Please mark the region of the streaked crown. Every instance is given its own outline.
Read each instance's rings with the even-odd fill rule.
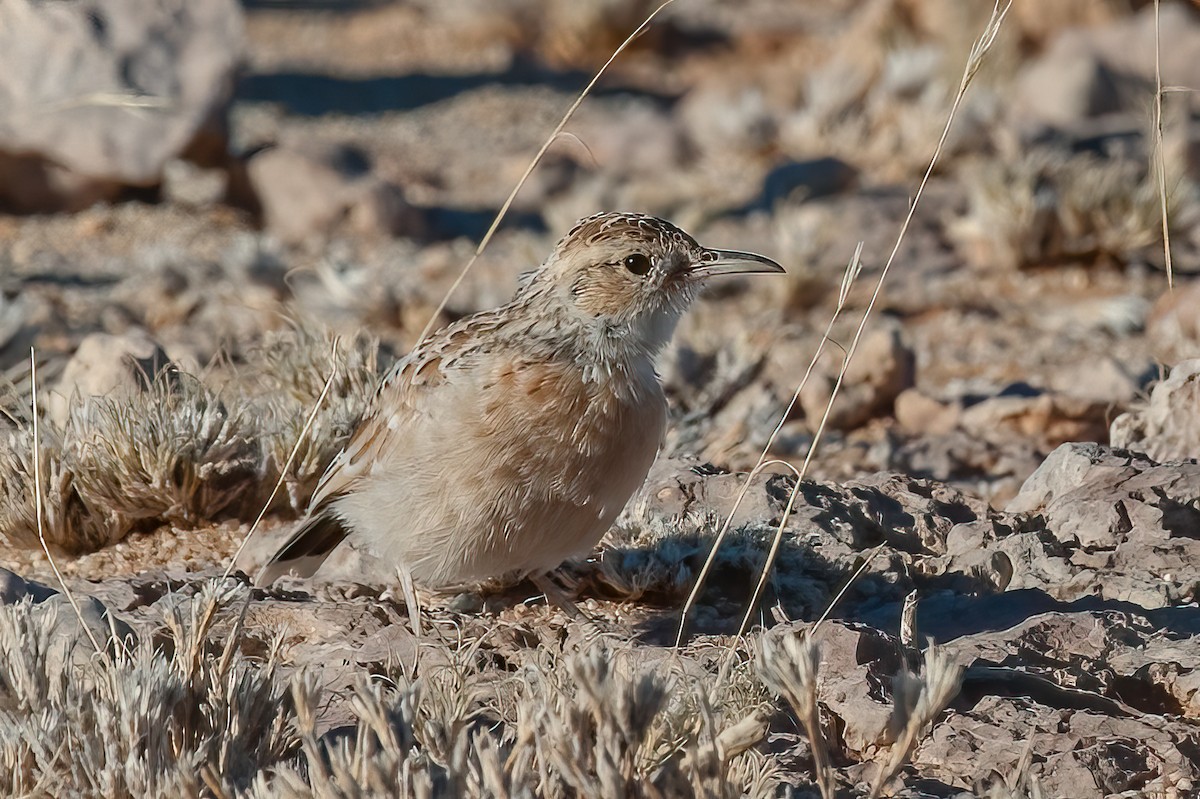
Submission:
[[[524,293],[550,303],[557,303],[581,324],[599,328],[605,335],[628,338],[639,350],[656,351],[669,338],[678,318],[695,296],[704,279],[716,274],[735,273],[782,272],[783,268],[770,259],[751,253],[705,248],[682,229],[663,219],[641,214],[607,212],[581,219],[558,243],[553,253],[525,287]]]

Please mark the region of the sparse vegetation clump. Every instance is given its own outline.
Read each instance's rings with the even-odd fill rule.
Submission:
[[[234,406],[194,377],[165,374],[144,391],[126,396],[85,400],[71,417],[63,434],[63,459],[71,464],[75,491],[91,514],[113,519],[112,530],[129,530],[144,520],[190,525],[205,519],[222,518],[264,477],[265,465],[256,440],[256,424],[247,405]]]
[[[766,731],[761,692],[721,698],[706,681],[686,680],[671,669],[652,669],[601,644],[572,654],[539,653],[539,659],[510,674],[463,655],[475,649],[433,644],[445,660],[412,679],[359,679],[350,695],[328,696],[309,672],[281,673],[272,644],[263,658],[248,659],[225,634],[243,599],[245,589],[221,590],[211,584],[194,595],[168,601],[168,609],[137,634],[97,654],[59,615],[59,608],[25,602],[0,607],[0,791],[6,795],[159,796],[163,795],[344,796],[771,796],[776,779],[769,761],[746,751]],[[316,724],[332,701],[348,706],[354,731],[317,732]],[[756,714],[753,730],[729,734],[749,713]],[[511,700],[497,704],[497,685]]]
[[[60,429],[43,420],[41,427],[40,455],[44,510],[43,527],[48,543],[67,553],[91,552],[121,540],[130,533],[169,524],[187,527],[225,517],[250,521],[261,508],[297,440],[301,446],[284,480],[286,490],[272,511],[295,513],[302,509],[327,462],[335,455],[368,402],[376,382],[376,342],[365,338],[348,341],[302,329],[270,338],[221,381],[166,370],[148,384],[103,397],[73,398],[66,424]],[[0,430],[0,540],[15,546],[36,545],[38,529],[33,511],[34,471],[32,424],[25,422]],[[325,383],[332,376],[330,392],[307,436],[298,435]]]
[[[246,786],[263,763],[274,762],[295,747],[285,692],[274,676],[274,662],[257,663],[243,657],[222,658],[220,647],[205,621],[204,607],[230,599],[209,588],[173,607],[153,634],[111,644],[105,652],[92,652],[88,640],[62,618],[63,608],[21,603],[0,606],[0,794],[11,796],[198,796],[209,791],[223,795]]]
[[[0,792],[5,795],[80,796],[245,795],[259,797],[427,796],[628,797],[772,797],[782,781],[819,786],[827,797],[832,784],[825,739],[813,747],[816,771],[811,780],[781,771],[778,753],[764,746],[771,725],[798,723],[820,737],[816,648],[789,635],[752,658],[703,641],[652,660],[624,642],[591,639],[557,652],[540,646],[518,664],[488,656],[495,631],[469,624],[455,643],[428,638],[416,663],[396,664],[373,678],[360,671],[349,690],[331,690],[320,671],[284,669],[279,634],[267,642],[236,634],[247,588],[210,581],[190,595],[165,596],[134,632],[98,625],[102,651],[94,651],[81,627],[96,620],[72,617],[64,603],[0,605]],[[910,678],[917,710],[898,700],[894,727],[919,731],[956,691],[957,681],[927,703],[924,679]],[[770,691],[780,692],[804,718],[795,720],[771,699]],[[906,760],[916,737],[904,739],[894,763]],[[330,727],[331,708],[344,725]]]
[[[379,341],[364,335],[351,338],[332,338],[327,334],[302,327],[268,337],[259,348],[251,350],[244,364],[237,368],[230,388],[242,392],[260,417],[257,423],[263,432],[260,440],[264,477],[254,498],[261,508],[293,449],[299,447],[284,480],[285,494],[275,511],[301,512],[326,466],[342,447],[374,394],[379,380]],[[301,436],[306,420],[329,380],[329,391],[309,430]]]
[[[1070,154],[1055,148],[1038,148],[1011,160],[976,160],[962,170],[970,204],[967,213],[951,229],[970,259],[981,265],[1005,268],[1037,267],[1068,263],[1126,263],[1162,258],[1162,217],[1158,183],[1143,160],[1102,158],[1090,153]],[[1168,223],[1174,243],[1182,247],[1197,247],[1189,238],[1200,220],[1200,186],[1184,176],[1169,187]]]

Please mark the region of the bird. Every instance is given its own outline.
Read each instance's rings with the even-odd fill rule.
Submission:
[[[521,275],[517,292],[508,304],[462,318],[424,339],[390,369],[346,444],[319,481],[303,519],[256,576],[255,584],[266,586],[282,576],[312,577],[336,548],[350,546],[396,573],[408,584],[435,591],[453,591],[499,579],[542,578],[569,558],[592,551],[645,479],[660,449],[668,418],[667,401],[655,369],[655,357],[671,339],[678,320],[708,279],[720,275],[784,272],[779,263],[756,253],[707,248],[669,221],[639,213],[605,212],[578,220],[539,268]]]

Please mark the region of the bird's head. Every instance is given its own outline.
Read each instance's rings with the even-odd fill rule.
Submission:
[[[558,243],[553,253],[531,279],[528,287],[557,305],[585,327],[600,334],[625,340],[636,348],[653,354],[668,341],[678,320],[707,278],[722,274],[783,273],[783,268],[771,259],[753,253],[705,248],[677,226],[656,217],[630,213],[603,213],[580,220]]]

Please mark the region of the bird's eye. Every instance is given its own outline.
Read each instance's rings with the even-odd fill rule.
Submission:
[[[647,274],[650,270],[652,265],[649,257],[641,253],[637,253],[627,256],[624,260],[624,266],[632,273],[639,276]]]

